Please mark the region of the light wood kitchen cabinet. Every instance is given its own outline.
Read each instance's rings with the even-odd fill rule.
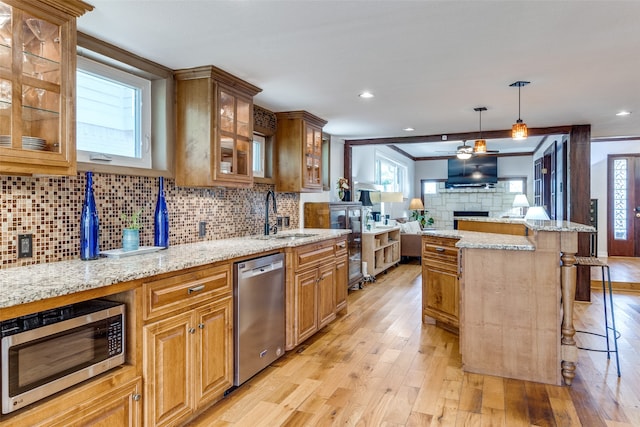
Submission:
[[[253,135],[253,97],[262,90],[214,66],[205,66],[175,71],[177,104],[176,151],[176,185],[181,186],[206,187],[216,186],[249,187],[253,182],[253,164],[252,157]]]
[[[32,2],[6,0],[0,3],[0,12],[5,18],[0,26],[0,174],[31,174],[74,175],[76,171],[75,120],[76,42],[76,18],[93,9],[91,5],[78,0],[59,1],[51,0]]]
[[[229,263],[188,270],[178,274],[168,275],[143,284],[145,299],[145,317],[149,318],[143,329],[143,373],[145,380],[145,419],[147,424],[156,426],[173,425],[185,421],[200,409],[220,399],[232,383],[233,368],[232,349],[232,313],[231,276]]]
[[[139,378],[129,383],[125,384],[110,391],[107,395],[96,398],[70,412],[69,416],[64,416],[47,426],[53,427],[134,427],[143,425],[142,420],[141,398],[142,380]]]
[[[458,333],[459,327],[459,303],[460,297],[458,267],[458,249],[454,246],[459,239],[433,236],[422,236],[422,299],[423,321],[427,318],[435,319],[436,324],[450,331]]]
[[[284,192],[322,192],[322,127],[328,122],[305,111],[276,112],[277,121],[276,144],[276,165],[277,169],[276,190]]]
[[[347,307],[347,300],[349,284],[349,255],[347,249],[347,239],[341,239],[336,242],[335,249],[336,262],[335,279],[335,308],[336,312],[340,312]]]
[[[362,234],[362,260],[367,263],[367,273],[374,277],[384,271],[400,262],[400,227],[389,227],[387,228],[375,228],[370,231],[364,231]]]
[[[328,240],[292,248],[287,248],[286,291],[286,349],[290,350],[314,334],[336,317],[336,297],[335,293],[336,281],[336,261],[334,245],[335,240]]]

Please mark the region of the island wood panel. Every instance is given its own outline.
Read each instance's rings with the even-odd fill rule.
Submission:
[[[561,275],[559,258],[560,233],[535,232],[536,251],[516,251],[464,248],[462,255],[460,343],[464,370],[471,372],[558,385],[562,385],[560,344],[562,315],[561,302]]]
[[[528,230],[524,223],[520,224],[516,223],[508,223],[485,221],[467,221],[463,219],[457,219],[457,226],[459,230],[473,231],[482,232],[515,235],[528,236]]]

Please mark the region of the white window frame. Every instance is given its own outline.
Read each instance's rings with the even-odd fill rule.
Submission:
[[[377,152],[376,151],[375,158],[374,182],[382,187],[382,191],[389,192],[401,192],[406,195],[405,189],[407,188],[408,173],[407,166]],[[380,181],[380,172],[381,168],[380,165],[382,161],[393,165],[397,168],[395,181],[391,186],[391,188],[383,185]]]
[[[438,185],[438,181],[434,180],[426,180],[428,181],[423,181],[422,186],[423,184],[422,194],[426,195],[430,195],[437,194]]]
[[[141,157],[139,158],[116,155],[93,151],[88,151],[77,149],[77,161],[95,164],[107,164],[111,166],[119,166],[132,167],[144,169],[151,169],[153,157],[151,139],[151,110],[152,106],[151,97],[151,81],[141,77],[110,66],[90,59],[78,56],[77,69],[110,80],[137,88],[141,91],[141,104],[139,130],[140,134],[139,136],[141,145],[140,149]],[[78,133],[77,138],[81,137]]]
[[[259,169],[253,168],[253,177],[265,177],[265,165],[266,143],[266,137],[256,133],[254,133],[253,138],[254,149],[253,152],[253,166],[257,164],[259,165]],[[255,145],[259,145],[259,149],[255,151]],[[256,155],[257,152],[260,155]]]
[[[526,194],[525,181],[524,179],[520,178],[510,178],[506,180],[506,192],[509,193],[519,193]],[[520,182],[520,189],[512,189],[512,183],[514,183],[515,182]]]

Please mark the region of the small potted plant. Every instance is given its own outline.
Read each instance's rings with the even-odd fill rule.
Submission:
[[[133,251],[139,249],[140,236],[139,238],[140,222],[140,217],[142,212],[142,208],[130,216],[124,213],[121,214],[121,218],[125,223],[125,228],[123,229],[122,246],[123,251]]]
[[[433,226],[434,222],[435,222],[433,218],[429,215],[428,217],[428,211],[424,210],[422,214],[419,210],[414,210],[412,213],[412,217],[413,219],[418,221],[420,225],[420,227],[424,229],[425,228]]]

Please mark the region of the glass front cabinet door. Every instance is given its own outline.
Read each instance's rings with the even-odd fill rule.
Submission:
[[[277,121],[277,129],[276,136],[277,172],[276,189],[280,191],[301,192],[322,192],[322,129],[326,121],[305,111],[292,111],[276,113]]]
[[[76,30],[75,19],[93,8],[89,5],[78,1],[43,1],[41,6],[33,9],[26,2],[8,1],[0,2],[0,173],[11,174],[38,174],[71,175],[76,173],[75,133],[74,124],[75,105],[74,97],[76,62]]]
[[[253,182],[252,148],[253,144],[253,97],[262,90],[213,66],[205,66],[176,71],[177,116],[176,163],[176,183],[180,186],[207,187],[216,186],[243,187],[251,186]]]

